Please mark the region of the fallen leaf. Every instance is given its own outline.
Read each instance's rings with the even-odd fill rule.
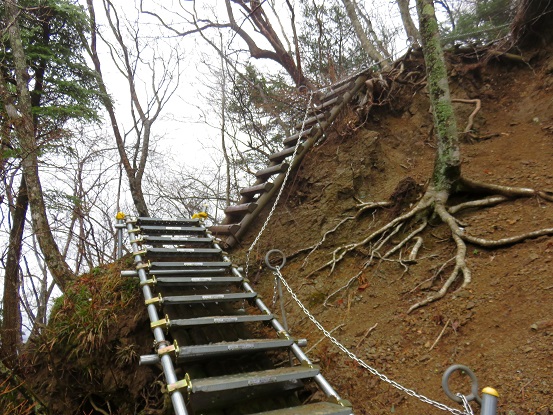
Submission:
[[[367,287],[368,289],[369,284],[367,283],[363,284],[358,286],[358,290],[362,291],[366,289]]]

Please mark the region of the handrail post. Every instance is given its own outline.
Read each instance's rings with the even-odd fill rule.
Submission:
[[[119,211],[116,215],[116,226],[115,224],[116,230],[116,259],[120,259],[122,257],[123,245],[123,231],[126,227],[124,220],[125,220],[126,216],[123,212]]]

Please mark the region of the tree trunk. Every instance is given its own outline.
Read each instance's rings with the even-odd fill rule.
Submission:
[[[6,18],[13,23],[8,27],[8,35],[13,54],[17,86],[17,116],[13,118],[13,125],[20,142],[22,158],[21,164],[27,188],[32,220],[32,226],[49,269],[54,279],[62,291],[66,289],[69,282],[73,279],[74,275],[64,260],[53,237],[47,218],[43,194],[38,172],[38,153],[39,149],[36,143],[31,100],[28,83],[30,78],[28,72],[20,31],[17,23],[19,10],[15,0],[5,0]]]
[[[94,65],[97,76],[98,85],[100,90],[102,103],[108,112],[118,151],[121,161],[129,182],[129,187],[135,207],[139,216],[149,216],[147,205],[143,194],[141,177],[140,169],[134,169],[129,160],[125,151],[125,144],[121,133],[118,124],[113,103],[108,93],[103,78],[100,59],[97,53],[96,42],[96,25],[95,12],[93,0],[87,0],[91,29],[91,43],[89,52]]]
[[[417,45],[420,43],[420,34],[414,23],[410,13],[409,6],[410,0],[397,0],[398,7],[400,12],[400,14],[405,31],[408,38],[412,44]]]
[[[364,31],[362,26],[358,18],[355,7],[354,0],[342,0],[346,9],[346,11],[354,29],[363,49],[371,59],[378,63],[380,67],[384,70],[389,69],[390,65],[389,61],[383,57],[383,56],[373,45]]]
[[[19,304],[19,292],[21,283],[19,269],[19,264],[21,256],[22,242],[26,214],[28,209],[28,202],[27,189],[24,177],[22,177],[15,203],[12,216],[12,226],[10,231],[7,258],[4,279],[3,304],[2,329],[0,332],[0,340],[2,347],[2,358],[9,367],[15,367],[17,359],[17,352],[21,342],[21,314]]]
[[[437,192],[451,193],[459,183],[461,172],[460,150],[456,122],[450,95],[446,65],[440,40],[434,6],[432,0],[417,0],[417,9],[420,25],[420,31],[428,81],[428,87],[437,135],[437,149],[432,180],[432,185]]]

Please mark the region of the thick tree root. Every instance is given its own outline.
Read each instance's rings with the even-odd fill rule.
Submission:
[[[447,202],[450,195],[445,192],[436,192],[430,187],[421,200],[409,211],[388,222],[360,241],[337,247],[332,253],[332,259],[307,274],[308,279],[330,267],[327,277],[331,275],[340,261],[348,254],[370,243],[369,258],[358,273],[349,279],[344,285],[333,292],[325,299],[324,305],[338,293],[349,288],[375,260],[399,262],[408,271],[408,264],[416,263],[416,258],[423,241],[419,235],[424,231],[430,218],[436,216],[449,227],[456,249],[455,256],[444,264],[432,279],[433,280],[445,269],[445,265],[453,260],[454,264],[453,269],[439,291],[414,304],[408,309],[408,313],[444,297],[453,284],[462,276],[461,289],[471,283],[472,274],[466,262],[467,243],[488,248],[495,248],[515,244],[531,238],[553,235],[553,228],[545,228],[497,240],[490,240],[469,235],[460,222],[454,215],[462,210],[471,209],[479,209],[522,197],[536,197],[553,202],[553,192],[483,183],[461,177],[459,189],[470,193],[487,195],[486,197],[448,207]],[[393,237],[409,223],[414,229],[399,242],[394,245],[381,255],[380,250],[389,244]],[[320,242],[310,248],[309,255],[319,248],[330,232],[334,232],[347,220],[356,219],[358,215],[345,219],[325,234]],[[413,240],[414,244],[407,260],[400,257],[402,249]],[[383,201],[365,205],[371,208],[382,206]],[[399,260],[390,258],[399,252]]]

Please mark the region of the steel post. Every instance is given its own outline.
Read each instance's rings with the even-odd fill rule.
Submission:
[[[497,391],[493,388],[489,387],[485,387],[482,391],[482,396],[481,415],[496,415],[497,407],[497,402],[499,395]]]

